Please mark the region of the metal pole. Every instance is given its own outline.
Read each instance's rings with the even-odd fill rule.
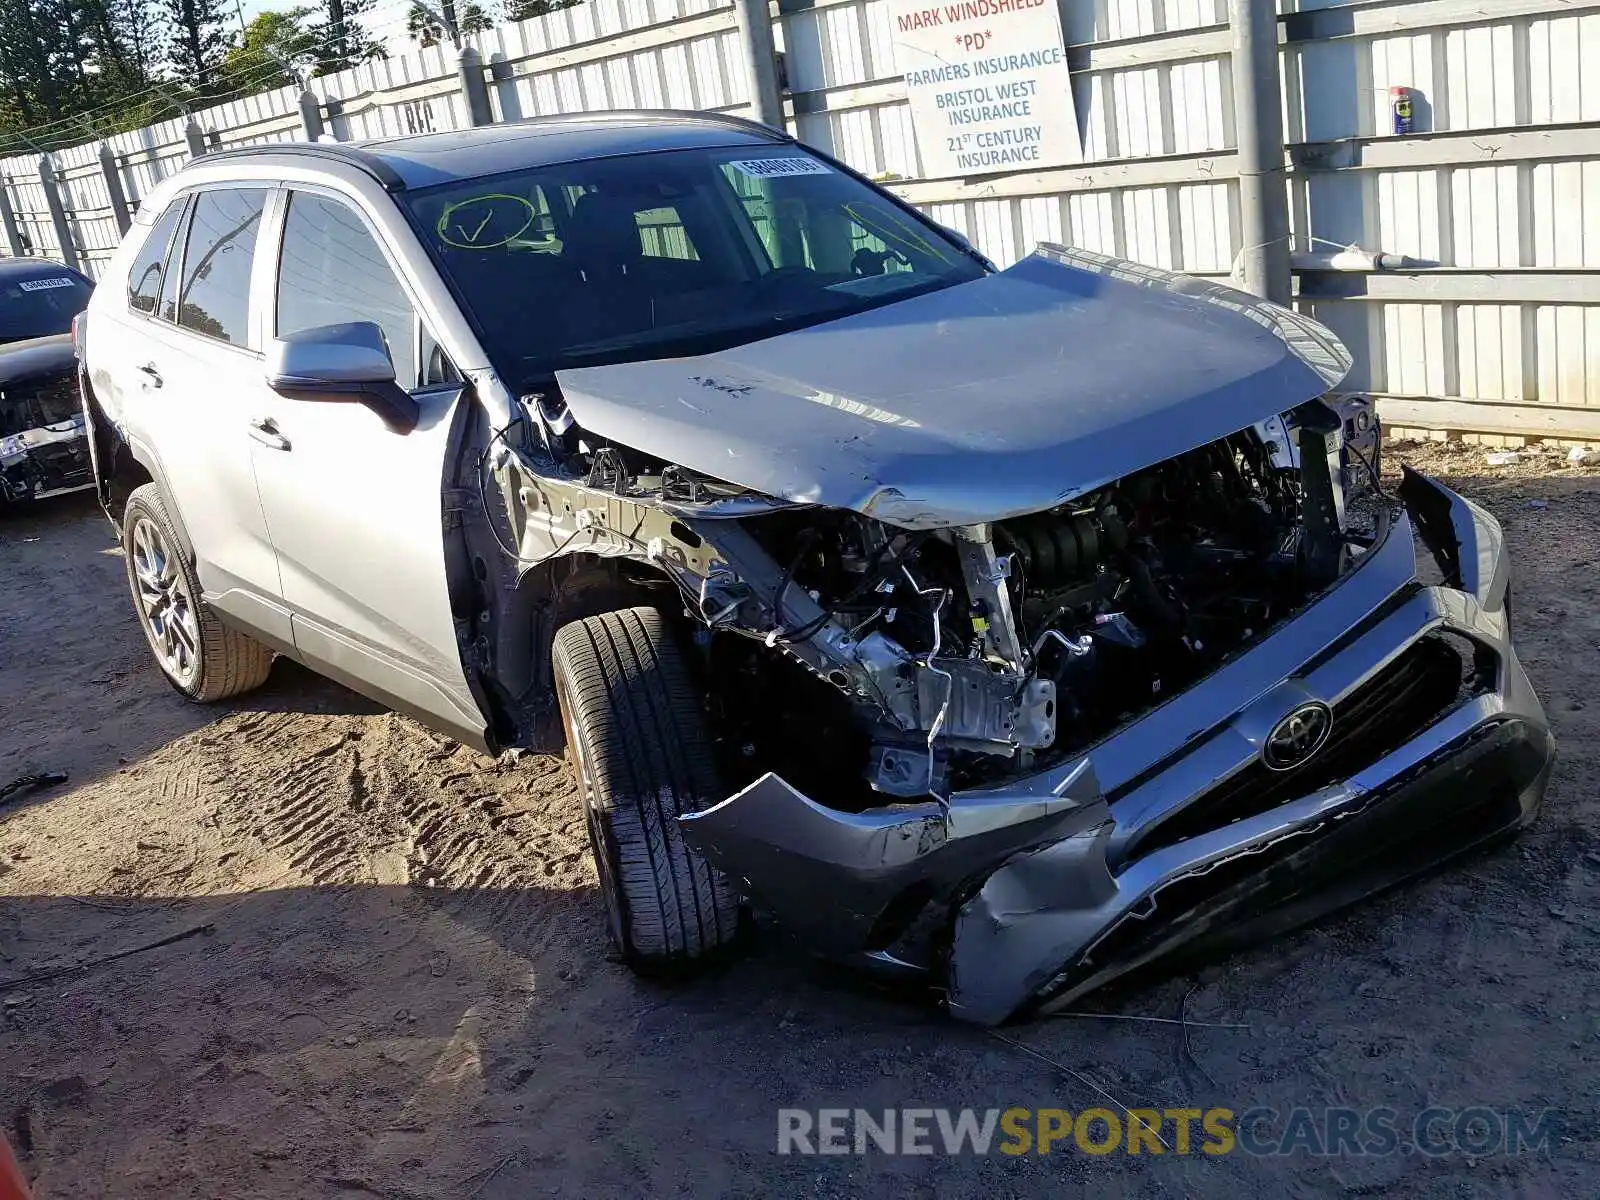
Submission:
[[[458,70],[467,101],[470,120],[473,126],[491,125],[494,121],[481,55],[474,47],[466,46],[459,51]]]
[[[81,263],[68,215],[60,190],[56,170],[52,159],[46,154],[39,160],[39,174],[41,184],[60,248],[61,259],[66,265],[75,269],[81,269]]]
[[[98,153],[102,173],[104,177],[111,209],[120,234],[126,235],[131,224],[128,206],[116,156],[108,143],[101,142]]]
[[[192,118],[187,122],[185,129],[185,137],[192,160],[203,156],[207,150],[205,138],[196,120]]]
[[[27,249],[22,238],[11,199],[9,177],[0,176],[0,220],[3,224],[11,256],[22,257],[26,255]]]
[[[1284,156],[1276,0],[1229,0],[1232,35],[1232,84],[1238,146],[1238,170],[1242,245],[1240,260],[1244,287],[1251,292],[1283,305],[1291,301],[1291,286],[1288,203]]]
[[[343,109],[343,101],[337,97],[329,96],[324,105],[324,110],[326,114],[326,130],[333,139],[341,140],[341,130],[344,135],[348,136],[348,127],[344,124]]]
[[[735,4],[742,49],[747,69],[747,88],[751,106],[758,121],[781,130],[784,126],[782,98],[778,80],[777,59],[768,0],[735,0]]]
[[[301,92],[298,102],[303,131],[307,142],[316,142],[325,133],[320,102],[312,91],[306,89]]]
[[[515,72],[511,63],[502,52],[496,51],[491,56],[488,66],[488,72],[492,87],[497,97],[501,119],[510,122],[521,120],[523,116],[520,99],[517,94]]]

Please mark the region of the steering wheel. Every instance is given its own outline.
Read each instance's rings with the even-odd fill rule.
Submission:
[[[863,247],[856,251],[851,260],[851,272],[853,276],[860,277],[880,276],[885,273],[886,265],[891,259],[903,266],[908,265],[908,260],[897,251],[887,248],[881,251],[876,251]]]

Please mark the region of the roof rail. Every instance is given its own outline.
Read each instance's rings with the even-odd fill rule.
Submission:
[[[352,144],[335,142],[286,142],[210,151],[197,162],[221,159],[259,159],[274,156],[306,157],[339,162],[364,170],[390,192],[406,191],[406,181],[381,157]],[[669,118],[691,120],[720,125],[757,135],[778,143],[795,141],[787,132],[756,121],[728,113],[669,109],[631,109],[532,116],[517,121],[497,123],[507,126]],[[412,138],[437,137],[441,134],[419,134],[374,140],[376,144],[402,144]]]
[[[202,163],[220,159],[258,159],[273,156],[306,157],[339,162],[358,168],[371,176],[389,192],[405,191],[405,181],[390,165],[377,156],[367,153],[356,147],[341,143],[310,143],[288,142],[211,151],[195,161]]]
[[[749,118],[718,111],[667,109],[615,109],[531,116],[503,124],[557,123],[566,119],[575,122],[588,121],[601,121],[609,119],[632,120],[643,118],[670,118],[694,120],[727,126],[763,136],[775,142],[786,142],[796,140],[785,131]]]

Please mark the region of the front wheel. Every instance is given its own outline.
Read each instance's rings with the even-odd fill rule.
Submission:
[[[202,704],[226,699],[255,688],[267,679],[273,656],[269,648],[246,635],[225,626],[202,599],[199,580],[178,539],[162,493],[155,484],[145,484],[130,494],[123,516],[123,548],[130,588],[139,620],[155,658],[169,684],[186,697]]]
[[[741,901],[729,882],[683,839],[677,816],[701,810],[723,799],[700,701],[670,631],[660,613],[647,607],[605,613],[568,624],[556,632],[552,652],[553,672],[567,736],[569,758],[577,776],[612,939],[630,966],[647,973],[680,970],[702,963],[733,943],[739,927]]]

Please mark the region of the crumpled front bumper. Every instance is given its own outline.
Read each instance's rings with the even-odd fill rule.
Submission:
[[[889,945],[929,902],[954,907],[943,984],[953,1014],[985,1024],[1066,1002],[1154,959],[1182,950],[1213,952],[1316,917],[1533,820],[1554,755],[1549,726],[1510,641],[1507,562],[1500,527],[1487,512],[1422,476],[1408,473],[1400,493],[1408,510],[1335,588],[1210,676],[1069,762],[998,786],[955,794],[947,809],[931,801],[848,815],[819,805],[771,774],[707,811],[682,818],[685,837],[792,928],[825,952],[899,969]],[[1290,711],[1318,701],[1332,710],[1333,730],[1325,747],[1293,773],[1267,772],[1261,764],[1265,738]],[[1451,660],[1464,667],[1458,689],[1430,697]],[[1439,568],[1419,563],[1414,528]]]

